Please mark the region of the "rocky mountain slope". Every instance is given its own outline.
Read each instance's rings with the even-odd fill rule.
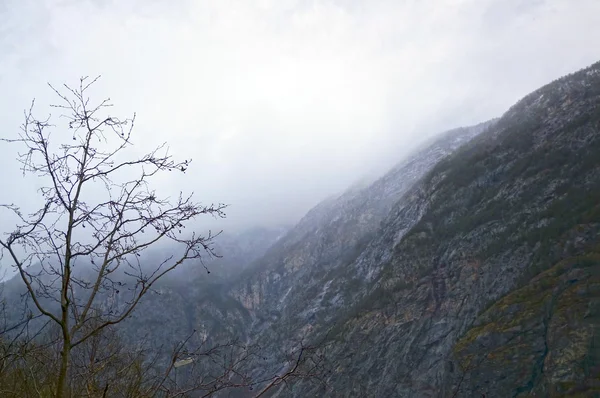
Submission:
[[[152,346],[169,346],[184,339],[194,330],[199,332],[188,342],[192,346],[207,338],[214,342],[240,339],[254,346],[260,345],[263,360],[245,364],[256,377],[273,374],[285,361],[285,348],[291,348],[301,340],[310,341],[327,328],[366,291],[367,282],[374,277],[372,267],[367,278],[363,267],[346,273],[345,266],[354,262],[377,232],[382,221],[398,199],[417,181],[438,162],[494,123],[493,121],[474,126],[449,131],[412,156],[400,163],[384,176],[367,187],[351,189],[316,206],[294,227],[285,234],[280,230],[265,232],[251,231],[237,238],[235,246],[222,243],[216,250],[224,254],[223,258],[209,266],[212,274],[206,275],[204,268],[193,265],[177,273],[185,278],[174,277],[161,283],[156,295],[149,296],[140,306],[128,323],[119,327],[129,343],[142,340],[150,341]],[[371,260],[363,259],[361,264],[366,264]],[[352,284],[355,288],[347,289],[348,284]]]
[[[255,260],[261,256],[286,233],[287,227],[276,228],[255,228],[234,234],[222,234],[216,239],[214,251],[222,257],[209,259],[202,264],[194,263],[185,264],[158,284],[155,293],[147,296],[128,321],[118,326],[126,341],[132,343],[143,340],[151,347],[160,347],[168,354],[174,345],[189,337],[193,330],[197,332],[189,341],[189,347],[199,346],[207,338],[214,343],[239,339],[250,320],[250,314],[239,302],[225,293],[233,278]]]
[[[311,340],[357,300],[357,295],[364,294],[368,281],[362,269],[344,273],[344,266],[353,262],[377,232],[382,221],[398,199],[417,181],[438,162],[494,123],[488,122],[477,126],[449,131],[400,163],[383,177],[366,187],[355,187],[316,206],[294,227],[287,232],[284,228],[256,229],[232,236],[224,234],[217,239],[215,251],[224,255],[205,264],[210,270],[210,276],[200,264],[185,264],[156,285],[155,292],[144,299],[129,319],[118,327],[124,341],[134,346],[142,342],[151,350],[158,350],[167,358],[173,346],[196,332],[188,342],[189,347],[200,346],[206,338],[211,344],[238,339],[262,347],[261,354],[265,360],[244,364],[257,376],[274,374],[285,361],[285,348],[293,347],[300,339]],[[17,277],[5,285],[5,293],[15,299],[13,308],[22,308],[17,302],[24,289]],[[105,297],[108,305],[119,307],[121,296]],[[349,282],[358,288],[350,290],[345,287]],[[12,316],[17,321],[22,314],[16,312]],[[151,261],[151,256],[143,261]]]
[[[269,249],[267,253],[244,271],[225,293],[240,302],[252,317],[252,321],[246,328],[248,341],[260,343],[264,347],[289,347],[302,340],[309,341],[325,331],[346,311],[365,294],[369,282],[374,279],[378,272],[371,254],[365,249],[370,245],[376,245],[384,237],[378,234],[382,221],[406,191],[438,162],[494,123],[490,121],[473,127],[456,129],[443,134],[435,141],[403,161],[381,178],[366,187],[349,190],[338,197],[331,198],[315,207],[293,228]],[[267,354],[275,366],[283,361],[274,351]],[[274,371],[262,362],[260,368],[267,373]]]
[[[600,63],[554,82],[525,97],[490,128],[437,165],[396,203],[373,238],[353,261],[342,268],[360,270],[370,283],[367,294],[356,299],[352,310],[345,312],[329,336],[334,343],[327,354],[335,370],[328,380],[330,396],[438,396],[493,397],[520,396],[598,396],[600,392],[600,128]],[[302,383],[289,396],[314,396],[322,393]],[[355,287],[346,283],[345,288],[354,293]]]

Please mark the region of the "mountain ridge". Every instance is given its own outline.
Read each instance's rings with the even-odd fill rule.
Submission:
[[[593,346],[598,332],[597,295],[593,289],[585,297],[590,310],[587,321],[561,321],[553,331],[578,329],[576,325],[585,325],[587,338],[555,350],[576,350],[588,365],[583,377],[577,373],[576,358],[566,366],[543,362],[549,353],[540,352],[542,364],[522,378],[523,371],[537,355],[535,349],[523,350],[523,346],[536,347],[539,336],[522,324],[525,335],[517,335],[523,352],[521,357],[514,351],[501,366],[485,357],[476,367],[477,374],[463,362],[475,349],[468,344],[484,337],[471,329],[481,313],[515,290],[526,288],[531,280],[560,262],[581,254],[592,263],[580,275],[581,283],[596,286],[594,248],[600,234],[600,158],[600,94],[599,63],[547,85],[526,97],[499,119],[497,124],[436,165],[422,181],[411,190],[405,202],[388,221],[389,234],[402,232],[402,227],[410,217],[419,219],[395,246],[393,253],[358,314],[339,327],[338,338],[344,341],[332,355],[343,369],[331,380],[334,391],[345,391],[338,396],[524,396],[528,394],[561,394],[571,391],[584,391],[592,396],[598,392],[594,379],[600,370],[586,357],[594,354],[577,344]],[[342,360],[349,351],[354,353],[352,362]],[[549,99],[545,103],[535,102],[542,94]],[[504,348],[501,342],[494,342],[497,351]],[[545,374],[560,374],[560,378],[553,379]],[[500,331],[495,338],[507,338]]]

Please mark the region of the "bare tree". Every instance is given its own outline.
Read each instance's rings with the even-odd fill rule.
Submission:
[[[23,151],[18,153],[23,173],[36,175],[44,182],[39,191],[43,204],[40,209],[29,214],[12,204],[4,204],[3,208],[13,212],[20,220],[13,232],[4,235],[0,242],[3,257],[8,257],[20,276],[37,311],[57,325],[60,332],[60,359],[56,377],[55,396],[62,397],[69,395],[68,375],[72,350],[105,329],[126,319],[159,279],[186,261],[197,259],[204,255],[214,255],[210,243],[216,235],[182,231],[187,225],[201,215],[224,217],[222,204],[205,206],[180,193],[176,198],[161,197],[150,187],[153,177],[168,171],[185,172],[189,164],[188,160],[180,162],[172,159],[165,144],[140,157],[131,151],[134,119],[120,119],[109,114],[111,105],[108,99],[95,104],[88,98],[88,92],[97,79],[82,78],[76,88],[66,85],[60,90],[51,87],[60,102],[52,107],[61,112],[62,130],[51,123],[51,117],[40,119],[33,116],[33,104],[25,114],[25,120],[18,137],[2,141],[20,144]],[[141,261],[142,254],[147,249],[165,241],[170,242],[170,254],[151,262]],[[126,276],[126,282],[115,276]]]
[[[301,380],[319,384],[324,396],[328,392],[326,378],[330,373],[324,357],[325,344],[309,345],[302,341],[288,350],[285,361],[281,362],[278,371],[263,376],[251,375],[267,360],[265,350],[258,345],[248,345],[235,341],[220,343],[210,343],[206,341],[191,350],[187,348],[193,333],[174,347],[166,361],[161,360],[161,354],[143,340],[133,347],[123,343],[114,327],[107,327],[73,349],[70,363],[69,392],[71,396],[86,398],[106,397],[157,398],[227,396],[240,397],[256,397],[278,396],[282,389],[289,388],[296,382]],[[60,329],[54,324],[50,324],[39,340],[23,339],[9,349],[0,338],[0,395],[4,397],[51,396],[55,389],[56,381],[52,371],[58,365],[60,347],[57,343],[60,338]],[[85,327],[96,327],[93,323]]]
[[[248,344],[232,341],[207,346],[203,344],[192,350],[185,348],[193,333],[188,338],[176,345],[170,357],[169,365],[163,370],[163,376],[154,378],[149,385],[147,395],[169,398],[190,396],[203,398],[233,391],[236,397],[264,397],[273,395],[278,390],[300,380],[309,381],[327,389],[326,376],[330,374],[328,365],[325,358],[325,350],[328,345],[325,341],[314,344],[307,344],[302,340],[287,349],[285,357],[282,361],[277,360],[279,370],[260,375],[253,374],[260,367],[266,364],[266,350],[258,344]],[[183,380],[178,380],[177,368],[188,369]]]

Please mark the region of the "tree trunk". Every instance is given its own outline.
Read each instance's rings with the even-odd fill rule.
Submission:
[[[56,398],[65,398],[69,396],[67,392],[69,359],[69,350],[70,342],[65,341],[61,353],[61,361],[59,373],[58,378],[58,382],[56,394]]]

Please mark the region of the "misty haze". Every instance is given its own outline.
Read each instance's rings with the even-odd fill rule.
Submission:
[[[600,397],[600,50],[600,2],[596,0],[449,0],[429,1],[279,0],[241,1],[145,0],[7,0],[1,5],[0,60],[0,171],[4,187],[0,194],[0,397]]]

